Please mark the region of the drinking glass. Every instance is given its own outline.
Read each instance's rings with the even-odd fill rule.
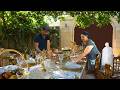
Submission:
[[[64,55],[62,54],[58,54],[59,59],[60,63],[62,63]]]

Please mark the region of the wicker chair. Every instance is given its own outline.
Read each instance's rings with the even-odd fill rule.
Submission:
[[[113,72],[112,79],[120,79],[120,56],[116,57],[114,57],[113,62]]]
[[[99,57],[96,58],[95,71],[94,73],[97,79],[120,79],[120,56],[116,57],[114,57],[113,62],[113,68],[111,65],[107,64],[106,63],[103,70],[99,70],[100,62]]]
[[[102,70],[100,70],[100,57],[101,56],[97,55],[95,65],[94,76],[95,74],[96,79],[105,79],[104,71]]]

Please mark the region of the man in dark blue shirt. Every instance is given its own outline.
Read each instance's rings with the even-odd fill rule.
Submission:
[[[36,34],[34,38],[35,48],[37,51],[42,50],[50,50],[50,42],[48,34],[49,32],[49,28],[47,27],[43,27],[41,31],[39,32],[41,33]]]

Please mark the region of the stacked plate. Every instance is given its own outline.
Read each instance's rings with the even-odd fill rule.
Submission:
[[[5,71],[13,71],[19,69],[19,66],[15,65],[7,65],[9,66],[5,66],[3,67]]]
[[[63,66],[63,68],[69,69],[73,70],[71,69],[80,69],[81,67],[82,66],[71,61],[66,62]]]
[[[3,67],[0,67],[0,74],[4,73],[5,71]]]
[[[52,77],[54,79],[75,79],[77,75],[78,78],[79,77],[81,73],[76,72],[64,71],[54,71]]]

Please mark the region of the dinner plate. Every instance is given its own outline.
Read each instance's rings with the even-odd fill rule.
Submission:
[[[81,67],[82,66],[71,61],[69,61],[65,63],[63,67],[69,69],[80,69]]]
[[[15,70],[19,68],[19,66],[15,65],[10,65],[2,67],[6,70],[4,71],[11,71]]]
[[[79,73],[66,71],[54,71],[52,77],[54,79],[75,79],[75,76],[79,76],[81,74]]]
[[[4,73],[5,71],[3,67],[0,67],[0,74]]]

